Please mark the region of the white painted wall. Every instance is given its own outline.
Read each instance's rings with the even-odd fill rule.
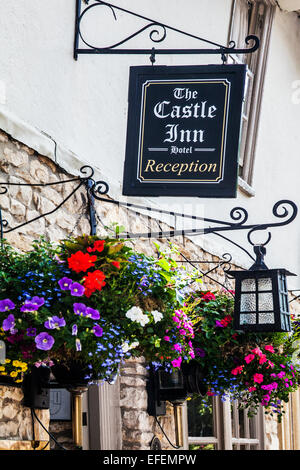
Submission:
[[[121,197],[127,118],[127,102],[129,65],[151,65],[148,57],[141,56],[81,55],[76,63],[73,58],[75,0],[52,0],[48,2],[37,0],[11,0],[1,3],[0,28],[0,126],[9,128],[15,136],[30,140],[30,145],[44,149],[46,154],[53,155],[53,142],[30,132],[34,127],[52,136],[59,144],[57,157],[60,164],[69,168],[74,162],[73,155],[97,168],[111,185],[113,197]],[[292,199],[300,206],[299,188],[300,106],[300,52],[299,47],[300,21],[295,13],[285,13],[277,9],[271,40],[258,138],[254,183],[255,197],[251,198],[240,192],[237,199],[216,200],[191,198],[153,198],[153,204],[178,210],[228,220],[231,207],[242,206],[249,210],[250,222],[259,223],[272,220],[272,206],[279,199]],[[115,0],[116,4],[178,28],[222,44],[226,44],[231,10],[231,0]],[[272,241],[268,246],[267,264],[271,267],[285,267],[300,275],[300,215],[293,224],[284,228],[274,229]],[[118,15],[118,21],[114,22],[111,11],[101,6],[91,22],[83,25],[88,31],[88,39],[104,46],[142,27],[146,23],[138,20],[124,23],[124,14]],[[219,56],[157,56],[156,65],[221,63]],[[250,260],[231,245],[220,243],[220,238],[210,236],[200,243],[219,254],[229,250],[238,262],[248,267]],[[169,47],[199,47],[198,43],[170,35]],[[226,234],[248,247],[245,233]],[[300,289],[300,279],[296,278],[289,285]],[[10,124],[16,117],[19,125]],[[69,154],[62,149],[71,150]]]

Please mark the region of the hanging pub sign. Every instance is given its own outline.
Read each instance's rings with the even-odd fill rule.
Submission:
[[[238,170],[238,156],[242,109],[246,71],[246,65],[209,65],[205,66],[151,66],[131,67],[130,72],[127,137],[123,189],[123,195],[166,196],[186,196],[232,198],[236,197]]]

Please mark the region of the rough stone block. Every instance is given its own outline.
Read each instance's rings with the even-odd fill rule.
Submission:
[[[3,152],[5,157],[7,161],[13,165],[13,166],[18,167],[24,166],[28,164],[28,154],[22,151],[16,151],[6,147]]]

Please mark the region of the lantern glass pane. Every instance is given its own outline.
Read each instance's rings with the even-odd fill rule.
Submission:
[[[258,296],[258,310],[261,311],[273,311],[273,296],[272,292],[270,293],[259,293]]]
[[[249,311],[252,312],[256,311],[256,294],[241,294],[241,298],[240,311],[243,312]]]
[[[272,279],[270,278],[261,278],[259,279],[258,280],[258,291],[268,291],[272,290]]]
[[[256,289],[256,284],[255,279],[243,279],[241,283],[241,290],[242,292],[249,291],[255,291]]]
[[[251,324],[256,324],[256,314],[240,314],[240,325]]]
[[[258,320],[259,324],[274,324],[275,322],[275,320],[274,313],[266,312],[264,313],[259,313]]]

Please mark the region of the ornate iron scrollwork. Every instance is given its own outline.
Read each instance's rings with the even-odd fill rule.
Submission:
[[[76,61],[79,54],[151,54],[152,59],[157,54],[220,54],[224,63],[226,54],[247,54],[255,52],[259,47],[259,40],[257,36],[251,35],[247,36],[245,40],[247,47],[252,43],[252,46],[245,48],[237,48],[235,41],[230,41],[228,46],[224,46],[220,44],[181,30],[171,26],[136,13],[124,8],[99,0],[94,0],[92,4],[88,0],[84,0],[87,6],[82,12],[81,7],[82,0],[76,0],[76,19],[75,28],[74,57]],[[100,45],[92,44],[86,40],[81,29],[82,21],[86,17],[96,8],[101,6],[109,9],[112,13],[114,20],[117,20],[117,16],[116,11],[122,12],[129,17],[135,17],[148,23],[128,36],[110,45],[104,47]],[[214,48],[176,49],[169,48],[157,49],[153,47],[147,48],[124,48],[120,47],[127,43],[134,38],[141,35],[148,30],[151,43],[158,44],[162,43],[167,38],[169,30],[197,41],[214,46]],[[87,48],[79,48],[80,39]]]

